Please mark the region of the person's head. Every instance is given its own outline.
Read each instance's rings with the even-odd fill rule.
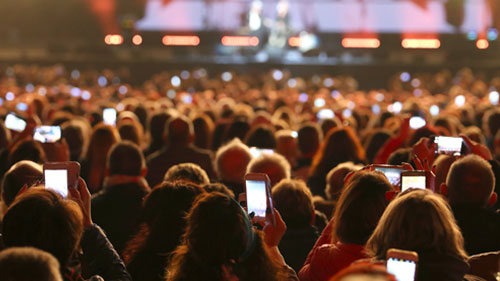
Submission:
[[[170,119],[166,124],[164,135],[164,139],[170,144],[186,144],[191,143],[194,139],[194,130],[192,122],[187,117],[183,116],[178,116]]]
[[[224,182],[239,183],[244,183],[244,177],[248,164],[252,160],[252,156],[249,149],[249,148],[238,139],[234,139],[218,149],[215,156],[215,168],[219,179]]]
[[[154,144],[159,144],[163,143],[163,136],[166,122],[173,116],[167,112],[163,111],[157,113],[153,115],[149,123],[149,129],[151,137],[151,143]]]
[[[300,228],[312,225],[314,217],[314,209],[312,195],[309,189],[303,181],[298,180],[284,179],[272,188],[272,199],[274,207],[278,210],[288,227],[295,228]]]
[[[387,160],[387,164],[392,165],[402,165],[403,162],[409,163],[411,159],[410,160],[412,149],[413,148],[399,148],[390,154]]]
[[[441,193],[447,196],[451,205],[457,205],[462,204],[480,207],[485,207],[494,205],[496,202],[497,196],[494,192],[495,182],[495,177],[490,164],[485,160],[479,156],[475,155],[469,155],[454,162],[451,166],[446,179],[446,185],[441,185]]]
[[[146,166],[144,157],[142,152],[138,146],[134,143],[129,141],[120,141],[112,146],[108,155],[107,162],[107,171],[110,176],[117,175],[140,176],[144,176],[146,173]]]
[[[295,163],[297,156],[297,152],[298,148],[297,144],[297,140],[294,136],[294,132],[290,130],[280,130],[276,132],[276,141],[277,143],[276,148],[276,152],[284,156],[291,164]]]
[[[459,228],[456,224],[455,219],[447,203],[438,195],[429,190],[415,189],[403,193],[391,202],[382,216],[378,225],[373,234],[368,241],[366,247],[367,251],[370,255],[379,259],[385,259],[387,250],[393,248],[405,250],[415,251],[419,254],[423,252],[454,256],[464,258],[467,256],[464,249],[464,240]]]
[[[31,247],[13,247],[0,252],[0,280],[7,281],[30,281],[34,280],[43,281],[61,281],[63,280],[61,276],[59,262],[50,254],[41,250]]]
[[[118,127],[118,131],[120,136],[122,140],[126,140],[134,143],[139,146],[143,145],[142,144],[143,134],[142,128],[140,124],[133,121],[127,120],[119,123]]]
[[[187,226],[180,245],[176,249],[166,270],[166,280],[170,281],[179,280],[222,280],[227,269],[240,280],[244,281],[251,280],[277,280],[278,271],[273,261],[269,257],[264,249],[261,235],[252,228],[248,217],[245,212],[237,202],[226,195],[215,192],[200,195],[187,215]]]
[[[345,182],[345,178],[349,173],[354,172],[362,168],[362,166],[356,165],[351,162],[346,162],[338,165],[334,168],[329,171],[326,177],[326,184],[325,193],[328,199],[334,201],[338,200],[343,189]]]
[[[218,192],[226,195],[232,198],[235,198],[235,195],[233,191],[225,185],[222,183],[211,183],[203,186],[202,186],[205,191],[210,193],[211,192]]]
[[[255,147],[268,149],[272,149],[276,148],[276,140],[274,136],[274,131],[271,126],[263,125],[259,125],[248,132],[245,142],[249,147]]]
[[[163,180],[171,182],[181,180],[191,182],[195,184],[203,185],[211,182],[205,170],[202,169],[199,165],[192,163],[180,163],[182,164],[177,164],[169,168],[165,174]]]
[[[84,152],[86,141],[84,124],[79,120],[73,120],[62,124],[62,136],[65,140],[67,142],[70,153],[70,159],[73,161],[79,161]]]
[[[483,117],[483,127],[487,135],[487,136],[494,137],[499,130],[500,128],[500,110],[497,108],[493,108],[495,109],[491,109],[486,112],[485,113]]]
[[[380,265],[376,265],[371,263],[356,263],[358,264],[353,264],[334,275],[329,281],[397,281],[395,277],[387,272],[386,267]]]
[[[209,116],[205,114],[202,114],[193,119],[193,125],[195,134],[194,143],[197,147],[205,149],[209,149],[211,145],[212,133],[213,133],[214,125],[213,121],[211,120]]]
[[[8,156],[9,165],[12,165],[22,160],[30,160],[37,163],[42,164],[47,160],[46,155],[40,143],[31,139],[26,139],[19,142],[13,146]]]
[[[244,139],[247,134],[250,130],[250,125],[247,120],[242,118],[238,118],[231,123],[227,129],[227,132],[225,137],[225,141],[229,141],[235,138],[239,138],[240,140]]]
[[[32,161],[28,160],[22,160],[13,165],[5,174],[2,181],[1,190],[1,194],[4,202],[8,207],[12,203],[19,192],[24,186],[29,187],[35,184],[40,180],[43,179],[43,171],[42,166]]]
[[[83,215],[77,203],[73,201],[63,199],[56,193],[42,187],[35,187],[29,189],[15,200],[7,211],[4,217],[2,227],[3,240],[6,247],[21,247],[28,246],[35,247],[48,252],[55,256],[62,267],[66,267],[71,255],[76,249],[83,231]]]
[[[375,157],[380,149],[391,136],[391,134],[387,131],[383,129],[378,129],[370,135],[366,142],[365,148],[366,152],[366,156],[368,163],[373,163],[373,161]]]
[[[271,182],[271,186],[275,185],[283,179],[287,179],[291,178],[291,167],[287,160],[282,156],[278,154],[267,154],[263,153],[262,155],[256,158],[252,159],[249,163],[247,167],[247,173],[264,173],[268,175]]]
[[[314,123],[307,123],[303,125],[298,131],[297,142],[300,153],[302,157],[307,157],[312,158],[316,152],[319,148],[322,137],[321,131],[318,126]]]
[[[382,214],[390,202],[386,199],[386,192],[391,191],[393,188],[389,182],[382,173],[365,171],[359,171],[354,174],[347,183],[339,199],[333,216],[335,220],[332,228],[333,232],[332,237],[334,242],[339,241],[343,243],[364,245],[377,225]]]
[[[118,131],[112,126],[101,123],[95,126],[91,134],[89,145],[87,151],[86,158],[94,164],[100,163],[102,167],[105,165],[105,161],[109,151],[116,142],[120,141],[120,137]]]
[[[332,129],[328,134],[327,134],[320,149],[319,149],[314,158],[312,166],[312,174],[316,176],[326,176],[326,173],[339,164],[345,162],[352,161],[356,163],[364,161],[365,153],[353,129],[346,127]]]
[[[433,166],[435,166],[435,185],[436,187],[440,187],[443,183],[446,183],[446,179],[450,168],[453,163],[456,159],[456,158],[450,155],[447,155],[443,154],[436,157],[433,163]]]

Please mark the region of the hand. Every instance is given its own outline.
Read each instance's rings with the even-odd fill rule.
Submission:
[[[69,187],[69,198],[74,201],[80,206],[83,216],[83,224],[85,228],[90,227],[93,223],[91,217],[91,196],[86,184],[84,180],[80,177],[78,180],[78,183],[76,187]]]
[[[481,144],[475,142],[471,140],[466,136],[465,135],[461,135],[462,138],[467,146],[470,153],[475,154],[480,156],[486,160],[493,160],[492,155],[490,150],[485,146]]]
[[[44,150],[47,157],[47,161],[50,162],[65,162],[70,160],[70,154],[69,149],[67,143],[63,138],[62,140],[54,143],[41,143],[41,145]]]
[[[268,219],[266,219],[266,223],[263,229],[263,231],[265,235],[265,242],[268,247],[273,247],[278,246],[278,245],[286,231],[287,227],[281,216],[278,211],[274,208],[274,217],[275,217],[276,225],[272,225],[272,218],[269,216],[272,216],[273,214],[268,214]]]
[[[436,192],[435,185],[435,180],[436,178],[435,173],[436,167],[435,165],[431,167],[430,166],[429,162],[425,158],[423,162],[415,155],[413,160],[417,168],[417,170],[422,170],[426,171],[426,187],[434,192]]]
[[[428,138],[426,137],[422,137],[412,148],[412,154],[422,161],[427,162],[428,165],[431,165],[433,162],[435,157],[435,153],[437,144],[433,142]]]

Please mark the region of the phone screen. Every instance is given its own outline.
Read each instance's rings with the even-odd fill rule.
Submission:
[[[68,194],[68,171],[65,169],[45,169],[44,172],[45,186],[46,188],[51,189],[58,193],[63,197],[66,198]]]
[[[395,258],[391,257],[387,259],[387,271],[392,274],[396,277],[397,281],[414,281],[416,270],[416,264],[414,261]]]
[[[382,172],[393,186],[400,186],[401,184],[401,173],[402,169],[398,168],[379,167],[375,167],[375,170]]]
[[[330,119],[335,117],[333,110],[329,109],[322,109],[317,112],[317,119],[321,120],[326,119]]]
[[[434,141],[437,145],[436,152],[438,154],[448,154],[456,156],[458,156],[461,154],[463,139],[458,137],[453,137],[437,136]]]
[[[251,147],[250,150],[251,155],[255,158],[256,158],[262,155],[263,154],[267,154],[269,155],[274,154],[274,150],[270,149],[263,149],[255,147]]]
[[[5,123],[6,127],[11,130],[20,132],[24,130],[26,126],[26,121],[22,119],[11,113],[10,113],[6,116]]]
[[[264,181],[247,180],[246,183],[247,207],[248,213],[254,212],[256,217],[261,217],[265,218],[266,216],[267,203],[266,188],[266,182]]]
[[[403,177],[402,175],[402,180],[401,191],[403,192],[409,188],[425,189],[426,187],[426,179],[425,175],[404,175]]]
[[[43,143],[53,143],[57,141],[61,138],[61,128],[58,126],[40,126],[40,127],[35,128],[34,139]]]
[[[103,120],[105,124],[114,126],[116,124],[117,114],[115,109],[113,108],[105,108],[103,111]]]
[[[424,127],[426,125],[426,121],[422,117],[416,116],[410,118],[410,127],[415,130]]]

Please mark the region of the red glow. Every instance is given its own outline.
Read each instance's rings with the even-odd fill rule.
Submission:
[[[165,35],[162,40],[162,43],[167,46],[198,46],[200,43],[200,39],[198,36],[190,35]]]
[[[221,40],[222,45],[227,46],[257,46],[259,45],[259,41],[258,37],[252,36],[254,37],[248,36],[223,36]]]
[[[123,38],[121,35],[117,34],[109,34],[104,37],[105,44],[110,45],[121,45],[123,42]]]
[[[344,48],[376,48],[380,47],[380,40],[377,38],[353,38],[345,37],[347,38],[343,38],[341,43]]]
[[[133,36],[132,39],[132,43],[137,46],[137,45],[141,45],[143,43],[143,39],[141,35],[137,34]]]
[[[406,38],[402,40],[402,47],[408,49],[436,49],[440,48],[440,40],[435,38]]]
[[[300,37],[290,37],[288,41],[288,44],[292,47],[300,47],[301,43],[301,41]]]
[[[489,42],[485,39],[480,39],[476,41],[476,47],[479,49],[483,50],[488,48],[489,46]]]

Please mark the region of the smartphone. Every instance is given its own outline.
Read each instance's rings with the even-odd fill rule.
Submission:
[[[426,124],[426,123],[425,119],[419,116],[414,116],[410,118],[410,127],[415,130],[419,129],[425,126]]]
[[[73,161],[66,162],[48,162],[43,165],[45,188],[53,190],[59,194],[64,198],[67,198],[69,193],[69,188],[76,188],[78,182],[78,178],[80,173],[80,163]]]
[[[416,277],[417,268],[418,260],[418,253],[411,251],[407,251],[396,249],[389,249],[387,252],[386,261],[387,271],[395,276],[397,281],[414,281]]]
[[[5,124],[8,129],[19,132],[22,132],[25,128],[27,124],[25,120],[19,116],[14,113],[10,112],[11,113],[8,113],[5,120]]]
[[[251,155],[255,158],[256,158],[262,155],[262,154],[266,154],[270,155],[274,154],[274,150],[270,149],[264,149],[255,147],[251,147],[250,150]]]
[[[329,109],[322,109],[318,111],[316,116],[318,120],[331,119],[335,117],[333,110]]]
[[[418,171],[402,171],[401,174],[401,191],[403,192],[408,189],[410,188],[421,189],[426,189],[427,183],[427,179],[426,172],[421,170],[416,170]]]
[[[272,203],[270,188],[270,182],[269,178],[267,174],[259,173],[250,173],[244,176],[245,182],[246,194],[247,210],[248,214],[254,213],[254,220],[261,223],[266,223],[266,216],[269,211],[272,215],[272,219],[271,223],[276,224],[274,216],[274,209]]]
[[[437,154],[446,154],[455,156],[459,156],[463,154],[464,153],[463,149],[465,148],[463,144],[463,139],[459,137],[454,137],[438,136],[434,138],[434,143],[436,143],[437,144],[435,152]]]
[[[403,170],[402,166],[390,165],[378,164],[374,164],[373,166],[376,171],[379,171],[383,173],[391,184],[391,185],[399,187],[401,187],[401,174]]]
[[[105,108],[103,111],[103,121],[105,124],[115,126],[116,124],[117,114],[116,109],[112,108]]]
[[[56,142],[61,139],[61,130],[60,126],[40,126],[36,128],[35,127],[34,136],[34,140],[44,143],[52,143]]]

